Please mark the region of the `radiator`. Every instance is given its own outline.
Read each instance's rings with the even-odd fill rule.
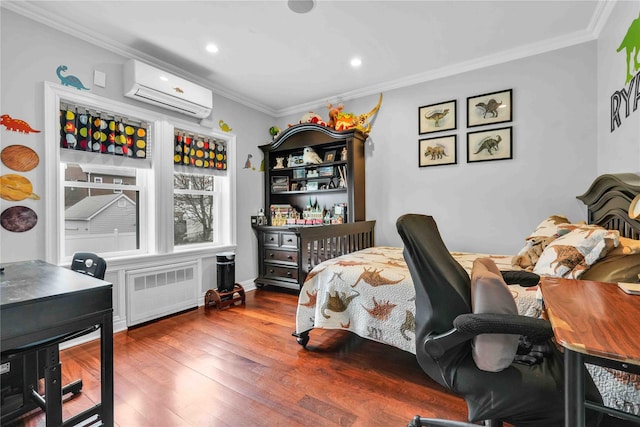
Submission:
[[[126,272],[126,288],[127,326],[131,326],[198,306],[198,292],[201,276],[198,261],[175,264],[142,269],[130,270]]]

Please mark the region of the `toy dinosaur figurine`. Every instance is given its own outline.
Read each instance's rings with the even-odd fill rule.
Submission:
[[[344,105],[341,103],[334,107],[331,103],[327,103],[328,112],[329,120],[326,125],[331,128],[335,128],[336,123],[337,115],[343,111]]]
[[[370,133],[371,125],[368,120],[375,115],[381,106],[383,95],[380,94],[379,102],[369,113],[358,115],[351,113],[340,112],[336,115],[335,124],[335,129],[339,131],[347,130],[355,128],[366,134]]]
[[[78,77],[72,75],[68,76],[64,76],[60,73],[67,71],[68,67],[66,65],[62,65],[57,68],[56,73],[60,80],[62,85],[67,86],[71,86],[76,88],[79,90],[88,90],[90,89],[84,86]]]
[[[629,27],[625,36],[617,50],[619,53],[622,49],[626,49],[627,75],[625,83],[629,83],[633,78],[632,71],[640,69],[640,64],[638,61],[638,55],[640,52],[640,13],[638,18],[634,19]],[[633,53],[634,65],[632,69],[631,65],[631,57]]]

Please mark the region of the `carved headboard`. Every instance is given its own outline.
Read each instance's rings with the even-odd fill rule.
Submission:
[[[602,226],[607,229],[618,230],[621,236],[640,240],[640,220],[629,218],[628,211],[631,202],[640,192],[640,175],[632,173],[620,173],[618,174],[605,174],[597,177],[585,193],[576,197],[588,207],[588,223]]]

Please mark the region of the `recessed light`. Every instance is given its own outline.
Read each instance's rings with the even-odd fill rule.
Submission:
[[[310,12],[313,8],[315,4],[315,0],[288,0],[288,6],[290,10],[296,13],[302,14]]]
[[[216,53],[220,50],[219,49],[215,44],[208,44],[205,49],[209,52],[212,53]]]
[[[168,78],[164,76],[160,76],[160,80],[165,81],[165,82],[169,80]]]
[[[356,58],[351,59],[350,63],[352,67],[358,67],[362,65],[362,61],[361,59],[356,57]]]

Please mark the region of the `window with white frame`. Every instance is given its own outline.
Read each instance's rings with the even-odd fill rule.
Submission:
[[[215,188],[215,177],[211,175],[188,173],[174,173],[174,193],[173,197],[174,203],[174,245],[178,246],[183,245],[201,243],[213,243],[216,239],[216,212],[217,208]]]
[[[235,244],[235,171],[227,170],[226,155],[236,137],[178,120],[173,121],[185,129],[191,128],[225,147],[224,170],[201,170],[173,164],[174,124],[163,115],[91,94],[77,93],[58,84],[45,82],[46,124],[47,191],[58,196],[47,197],[47,210],[55,213],[47,218],[47,259],[67,263],[74,251],[93,251],[106,257],[136,254],[157,254],[231,246]],[[103,126],[106,118],[115,117],[116,133],[108,133],[112,126],[91,129],[90,135],[100,131],[100,139],[85,141],[66,124],[61,110],[71,105],[100,119]],[[173,193],[173,203],[160,195]],[[57,126],[59,133],[50,132]],[[122,133],[117,133],[119,122]],[[131,122],[135,132],[130,133]],[[135,135],[145,135],[138,140]]]
[[[220,213],[224,206],[224,199],[221,195],[228,186],[227,171],[226,142],[217,138],[179,129],[174,129],[174,169],[173,182],[174,222],[173,226],[174,236],[174,246],[185,247],[189,245],[216,244],[224,241],[224,235],[220,233],[223,223]]]
[[[139,208],[143,189],[138,183],[136,168],[105,166],[89,164],[61,162],[61,172],[63,176],[64,200],[64,256],[72,256],[74,252],[85,251],[100,253],[111,253],[134,252],[140,250],[140,221]],[[90,178],[98,173],[99,177]]]

